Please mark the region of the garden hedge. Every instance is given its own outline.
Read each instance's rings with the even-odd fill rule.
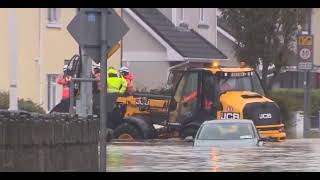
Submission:
[[[45,110],[39,105],[28,99],[28,100],[23,99],[19,99],[18,102],[18,109],[30,112],[45,113]],[[0,92],[0,109],[8,109],[9,107],[9,93],[7,92]]]

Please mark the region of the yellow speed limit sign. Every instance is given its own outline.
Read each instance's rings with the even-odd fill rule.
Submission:
[[[298,69],[303,70],[312,70],[313,66],[313,35],[298,35],[297,37],[297,41],[298,47],[297,45],[298,52],[298,56],[299,60],[297,63],[297,65]]]
[[[298,38],[298,45],[307,46],[312,46],[313,44],[313,36],[311,35],[299,35]]]

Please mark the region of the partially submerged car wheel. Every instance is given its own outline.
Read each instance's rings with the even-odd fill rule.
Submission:
[[[143,135],[138,128],[133,125],[129,123],[124,123],[122,124],[114,130],[114,137],[115,139],[124,140],[128,140],[132,141],[134,140],[143,139]]]

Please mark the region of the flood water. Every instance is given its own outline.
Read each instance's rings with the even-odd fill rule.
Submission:
[[[181,142],[173,140],[158,140],[143,142],[114,142],[107,147],[108,156],[107,157],[107,172],[138,171],[156,171],[165,172],[169,171],[210,172],[247,171],[251,172],[258,171],[268,172],[291,171],[313,171],[320,172],[320,139],[297,139],[295,140],[287,140],[281,143],[267,142],[263,147],[247,148],[236,148],[230,149],[210,147],[212,148],[203,148],[193,147],[191,142]]]

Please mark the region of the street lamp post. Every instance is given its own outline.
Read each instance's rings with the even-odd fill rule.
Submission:
[[[17,30],[16,25],[17,27],[16,18],[16,9],[12,8],[10,8],[8,9],[9,15],[9,29],[10,43],[9,41],[10,47],[10,79],[9,98],[9,110],[18,110],[17,88]]]

